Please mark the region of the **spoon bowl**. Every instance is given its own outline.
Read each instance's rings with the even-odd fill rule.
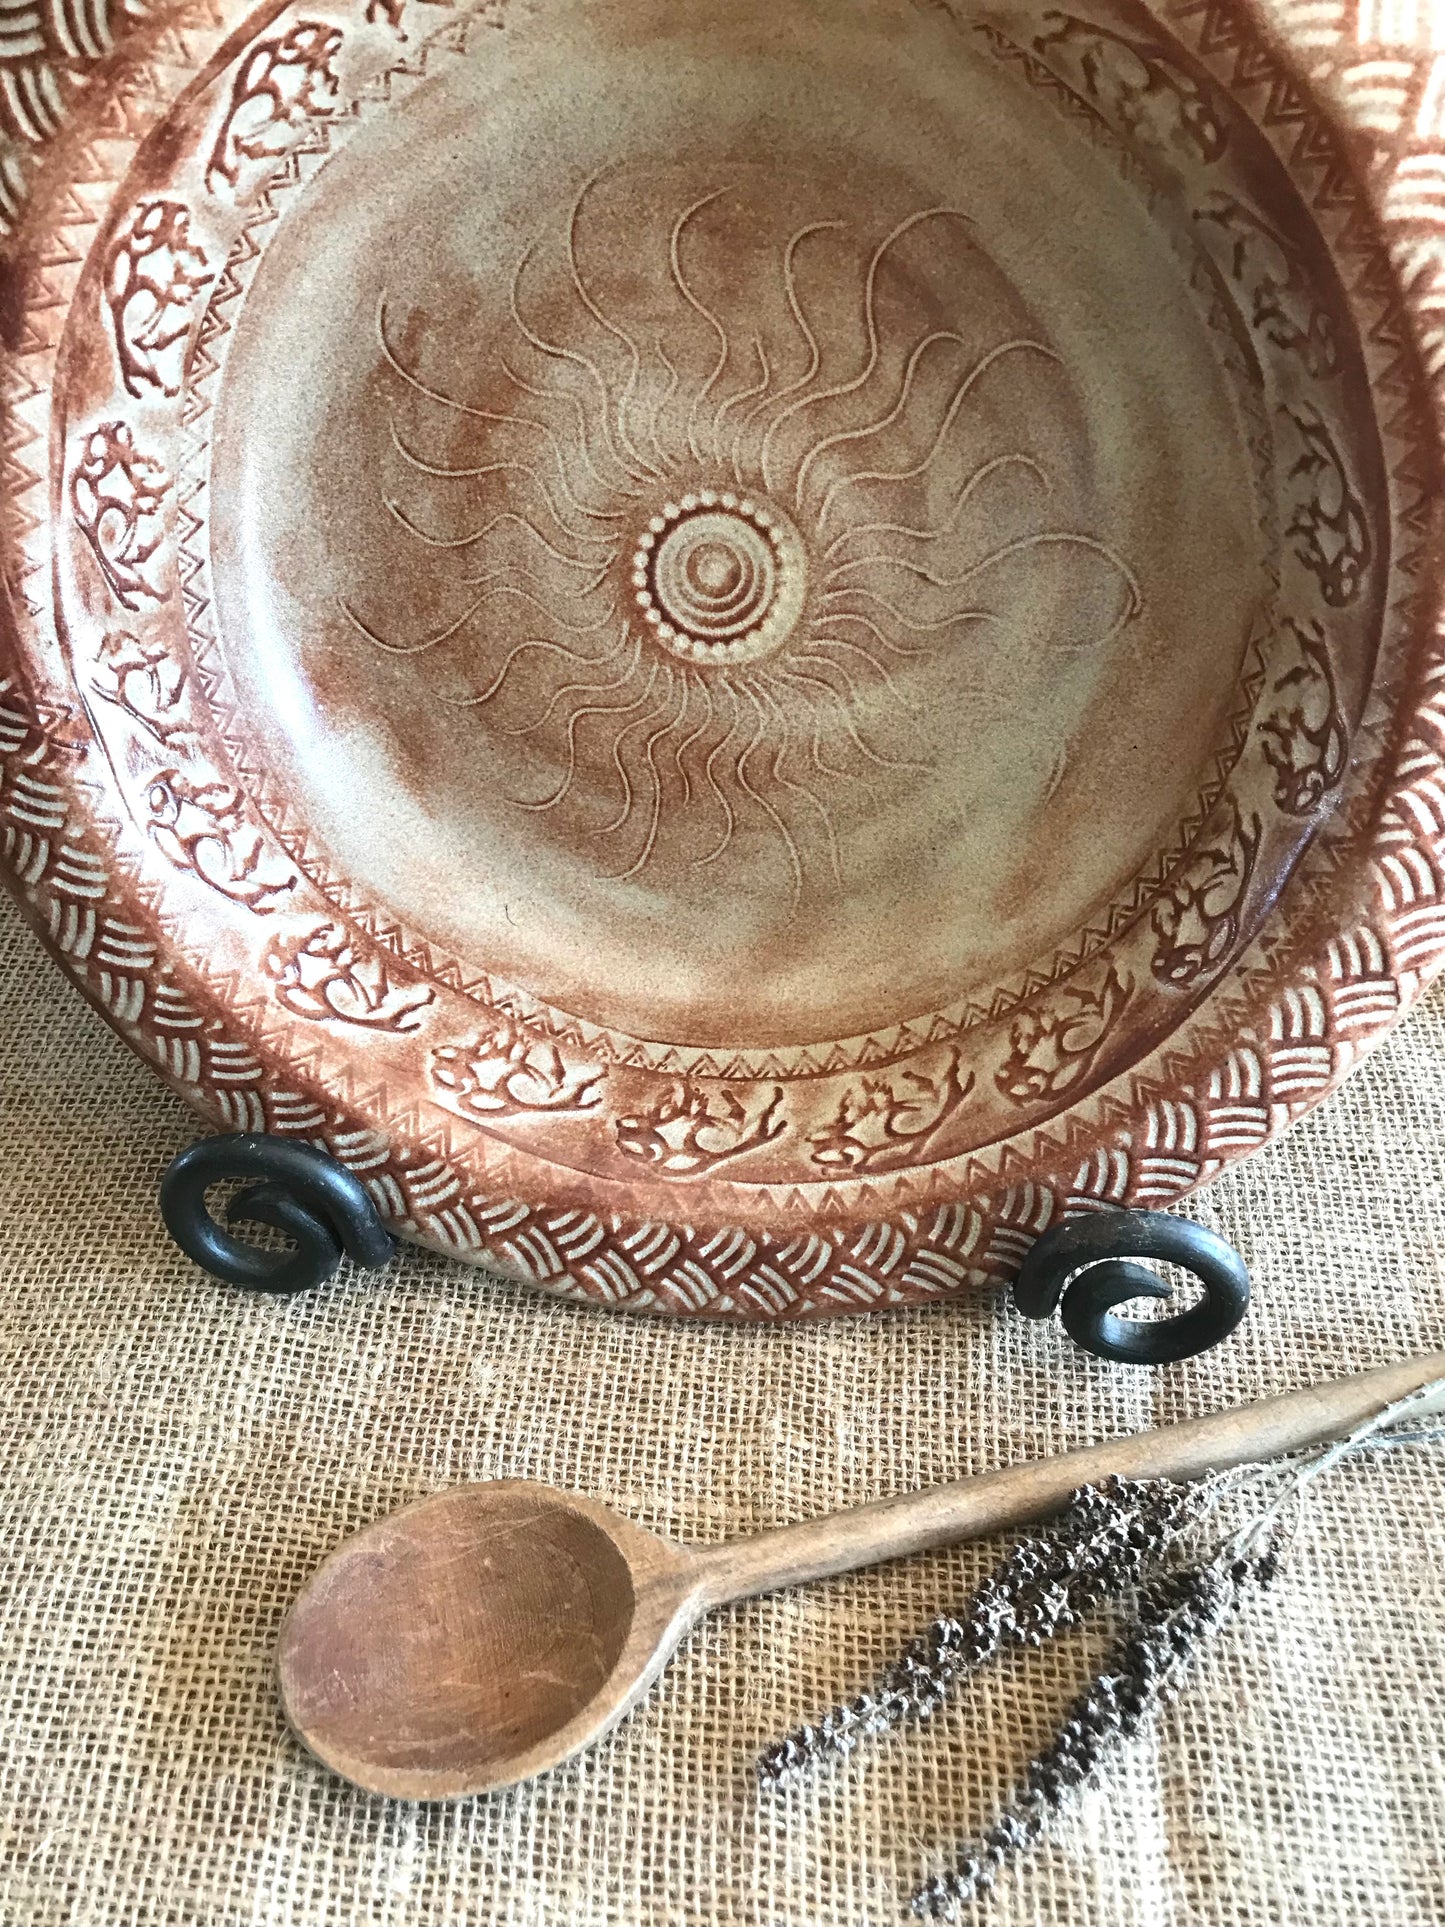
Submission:
[[[647,1688],[701,1609],[707,1559],[667,1542],[584,1496],[527,1481],[467,1485],[421,1499],[346,1542],[325,1562],[290,1613],[280,1647],[280,1682],[287,1715],[313,1753],[349,1779],[392,1797],[426,1801],[481,1793],[527,1778],[601,1736]]]
[[[1187,1479],[1347,1435],[1429,1386],[1419,1410],[1445,1407],[1445,1352],[1041,1461],[1026,1463],[723,1544],[691,1549],[661,1538],[585,1495],[520,1480],[467,1485],[427,1497],[365,1529],[329,1556],[295,1603],[282,1632],[278,1676],[285,1712],[300,1738],[321,1761],[367,1791],[410,1800],[452,1799],[499,1789],[545,1771],[597,1740],[638,1701],[699,1617],[712,1606],[1022,1524],[1057,1511],[1079,1487],[1113,1476]]]

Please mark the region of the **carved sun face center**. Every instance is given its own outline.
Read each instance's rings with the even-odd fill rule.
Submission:
[[[636,604],[646,624],[669,653],[698,665],[733,666],[757,660],[779,649],[797,625],[806,595],[806,561],[802,541],[792,522],[775,507],[730,493],[703,492],[666,503],[641,534],[632,563]]]

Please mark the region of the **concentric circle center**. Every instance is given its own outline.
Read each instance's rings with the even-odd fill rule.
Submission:
[[[796,626],[806,594],[806,565],[801,539],[789,519],[773,506],[731,494],[706,491],[666,503],[640,536],[634,560],[633,581],[639,612],[669,653],[695,663],[725,666],[750,662],[777,650]]]
[[[724,510],[685,516],[666,533],[657,551],[653,574],[654,593],[664,619],[700,640],[716,641],[738,636],[767,619],[775,599],[778,573],[774,553],[764,528],[735,512]]]
[[[746,568],[744,559],[733,546],[724,541],[699,543],[694,547],[687,564],[688,585],[701,599],[716,600],[728,596],[745,580]]]

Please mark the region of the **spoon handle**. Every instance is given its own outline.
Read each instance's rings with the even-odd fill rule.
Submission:
[[[1421,1414],[1445,1410],[1445,1350],[1196,1419],[888,1499],[700,1551],[705,1602],[713,1606],[1029,1523],[1061,1509],[1075,1490],[1113,1475],[1186,1480],[1346,1436],[1396,1402],[1441,1380],[1435,1396],[1419,1407]]]

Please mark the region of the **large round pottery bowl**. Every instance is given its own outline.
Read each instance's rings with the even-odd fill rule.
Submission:
[[[1040,1230],[1080,1205],[1167,1203],[1254,1149],[1327,1092],[1418,992],[1445,952],[1434,420],[1428,361],[1439,90],[1422,65],[1400,174],[1308,86],[1301,57],[1237,0],[1047,5],[898,0],[374,0],[243,9],[215,0],[126,29],[91,7],[53,58],[4,55],[7,113],[34,123],[11,143],[0,810],[8,875],[59,958],[128,1039],[213,1120],[322,1144],[359,1174],[405,1236],[607,1304],[722,1317],[791,1317],[921,1302],[1009,1273]],[[1380,203],[1402,179],[1415,185],[1393,255]]]

